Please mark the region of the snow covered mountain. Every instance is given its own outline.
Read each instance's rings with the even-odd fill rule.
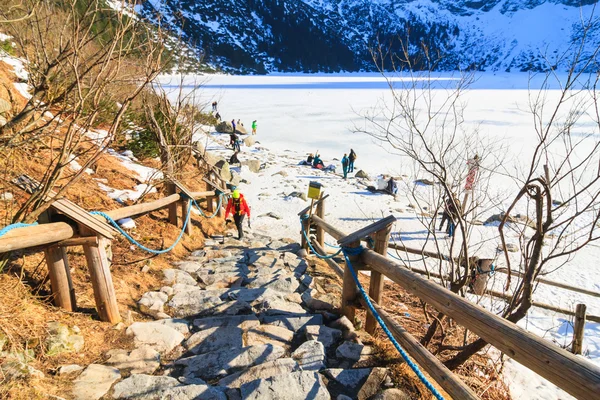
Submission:
[[[225,70],[253,73],[281,71],[308,72],[371,71],[376,69],[372,54],[380,50],[386,54],[384,67],[406,67],[406,54],[413,68],[443,70],[469,69],[511,71],[545,70],[550,66],[566,70],[568,63],[563,56],[577,50],[583,32],[582,23],[592,22],[584,50],[589,53],[600,44],[600,20],[594,13],[597,0],[148,0],[139,7],[139,12],[146,17],[176,32],[204,52],[206,61]]]

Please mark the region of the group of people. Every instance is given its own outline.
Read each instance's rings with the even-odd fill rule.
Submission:
[[[349,156],[346,152],[341,161],[344,179],[347,179],[347,175],[348,173],[352,173],[354,170],[354,163],[357,157],[357,156],[353,149],[352,150],[351,148]]]

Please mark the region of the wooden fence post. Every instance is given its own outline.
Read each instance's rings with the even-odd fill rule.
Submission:
[[[101,320],[115,324],[121,321],[121,317],[119,313],[117,301],[110,270],[110,264],[109,257],[111,241],[99,235],[96,243],[85,244],[83,247],[88,266],[90,277],[93,287],[95,301],[97,310]],[[83,235],[87,232],[80,226]]]
[[[585,304],[577,304],[576,309],[574,325],[574,332],[572,348],[572,353],[577,354],[582,354],[583,343],[585,326],[586,318],[586,310],[587,308]]]
[[[342,293],[341,304],[341,310],[343,315],[344,315],[354,324],[355,320],[356,304],[356,298],[358,294],[358,288],[355,282],[352,274],[350,270],[350,266],[346,264],[344,269]],[[355,248],[360,246],[360,240],[346,245],[350,248]],[[356,261],[360,256],[348,256],[350,261]],[[354,273],[358,274],[357,269]]]
[[[309,245],[307,239],[306,241],[306,236],[310,236],[310,221],[309,219],[305,219],[301,221],[302,230],[304,230],[300,233],[301,235],[301,246],[303,250],[304,248],[307,252],[311,252],[309,250]]]
[[[371,270],[369,291],[369,295],[377,304],[381,305],[384,287],[384,276],[377,271]],[[388,245],[391,233],[392,225],[390,224],[385,228],[377,232],[374,237],[375,240],[374,251],[382,255],[387,257]],[[377,320],[369,313],[367,313],[365,328],[368,333],[373,335],[377,326]]]
[[[188,235],[192,235],[193,233],[193,227],[191,215],[193,213],[191,212],[193,208],[191,200],[185,199],[184,198],[181,202],[182,218],[182,224],[184,223],[189,211],[190,215],[190,216],[185,229],[185,233]]]
[[[177,202],[168,205],[168,215],[169,223],[175,226],[179,226],[179,221],[177,208],[178,208]],[[166,184],[167,190],[167,194],[169,195],[176,194],[176,186],[172,183],[170,182]]]
[[[76,311],[76,304],[74,292],[70,275],[69,267],[66,249],[61,246],[51,246],[44,250],[46,260],[49,270],[53,299],[55,305],[68,311]]]
[[[319,218],[324,219],[325,209],[325,200],[323,197],[324,193],[321,193],[320,200],[317,205],[316,212],[316,214]],[[318,225],[316,227],[316,237],[317,241],[322,248],[325,248],[324,235],[324,229]]]

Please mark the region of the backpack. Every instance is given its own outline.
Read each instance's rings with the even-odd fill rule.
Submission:
[[[241,215],[241,197],[237,199],[232,199],[233,201],[234,210],[236,215]]]

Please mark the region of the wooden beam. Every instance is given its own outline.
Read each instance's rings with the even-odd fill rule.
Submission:
[[[180,224],[180,223],[177,211],[177,204],[175,201],[174,203],[170,203],[167,207],[168,207],[168,215],[169,223],[179,228]],[[171,195],[177,194],[176,191],[176,186],[172,183],[167,183],[166,185],[168,194]]]
[[[545,339],[540,338],[512,323],[459,296],[431,281],[421,277],[398,264],[370,250],[365,250],[362,254],[363,260],[375,270],[382,273],[412,294],[423,300],[469,329],[516,361],[540,375],[577,398],[584,399],[595,398],[600,391],[600,368],[587,360],[575,356]]]
[[[338,239],[338,243],[342,246],[352,242],[359,241],[364,238],[376,232],[380,231],[384,229],[389,225],[393,224],[396,220],[395,216],[391,215],[387,217],[369,225],[355,232],[340,239]]]
[[[0,238],[0,253],[2,253],[44,245],[68,239],[74,236],[75,232],[73,228],[68,224],[61,221],[56,223],[42,224],[34,226],[13,229]]]
[[[377,304],[381,304],[384,287],[384,277],[379,271],[371,271],[369,290],[369,295]],[[375,240],[374,251],[385,256],[387,256],[388,245],[392,227],[392,223],[388,225],[376,233],[374,239]],[[365,329],[369,334],[373,335],[377,326],[377,321],[371,314],[367,314]]]
[[[192,235],[193,233],[193,227],[190,208],[192,208],[193,207],[192,202],[186,199],[181,201],[182,223],[182,224],[185,223],[186,217],[188,214],[188,212],[190,212],[190,216],[187,223],[185,230],[186,235]]]
[[[575,354],[582,354],[584,334],[586,318],[586,310],[587,308],[585,304],[577,304],[575,315],[574,328],[572,351]]]
[[[49,247],[44,251],[46,261],[48,266],[52,292],[53,296],[53,301],[56,306],[72,312],[76,310],[76,305],[74,299],[74,293],[69,268],[68,259],[65,248],[61,247]]]
[[[138,215],[145,214],[162,209],[181,200],[180,194],[172,194],[168,196],[151,202],[150,202],[133,205],[105,212],[108,215],[116,221],[125,218],[130,218]]]
[[[301,216],[305,214],[310,210],[311,206],[308,206],[298,213],[298,216]],[[329,194],[325,195],[316,202],[315,205],[317,206],[323,201],[329,197]]]
[[[316,215],[322,219],[324,219],[325,211],[325,195],[324,197],[322,193],[321,196],[316,205]],[[316,237],[321,247],[325,247],[324,237],[325,237],[323,228],[317,225],[316,230]]]
[[[60,241],[51,245],[51,247],[62,247],[81,246],[87,244],[96,244],[97,242],[97,238],[96,236],[93,236],[89,237],[77,237]]]
[[[341,303],[341,308],[342,314],[346,316],[353,324],[355,323],[356,307],[355,305],[359,294],[357,285],[356,284],[351,270],[352,266],[347,263],[344,268]],[[360,246],[360,241],[355,241],[346,245],[347,248],[356,248]],[[359,259],[359,256],[350,256],[349,254],[348,259],[351,261],[355,261]],[[354,274],[358,274],[357,270],[354,270]]]

